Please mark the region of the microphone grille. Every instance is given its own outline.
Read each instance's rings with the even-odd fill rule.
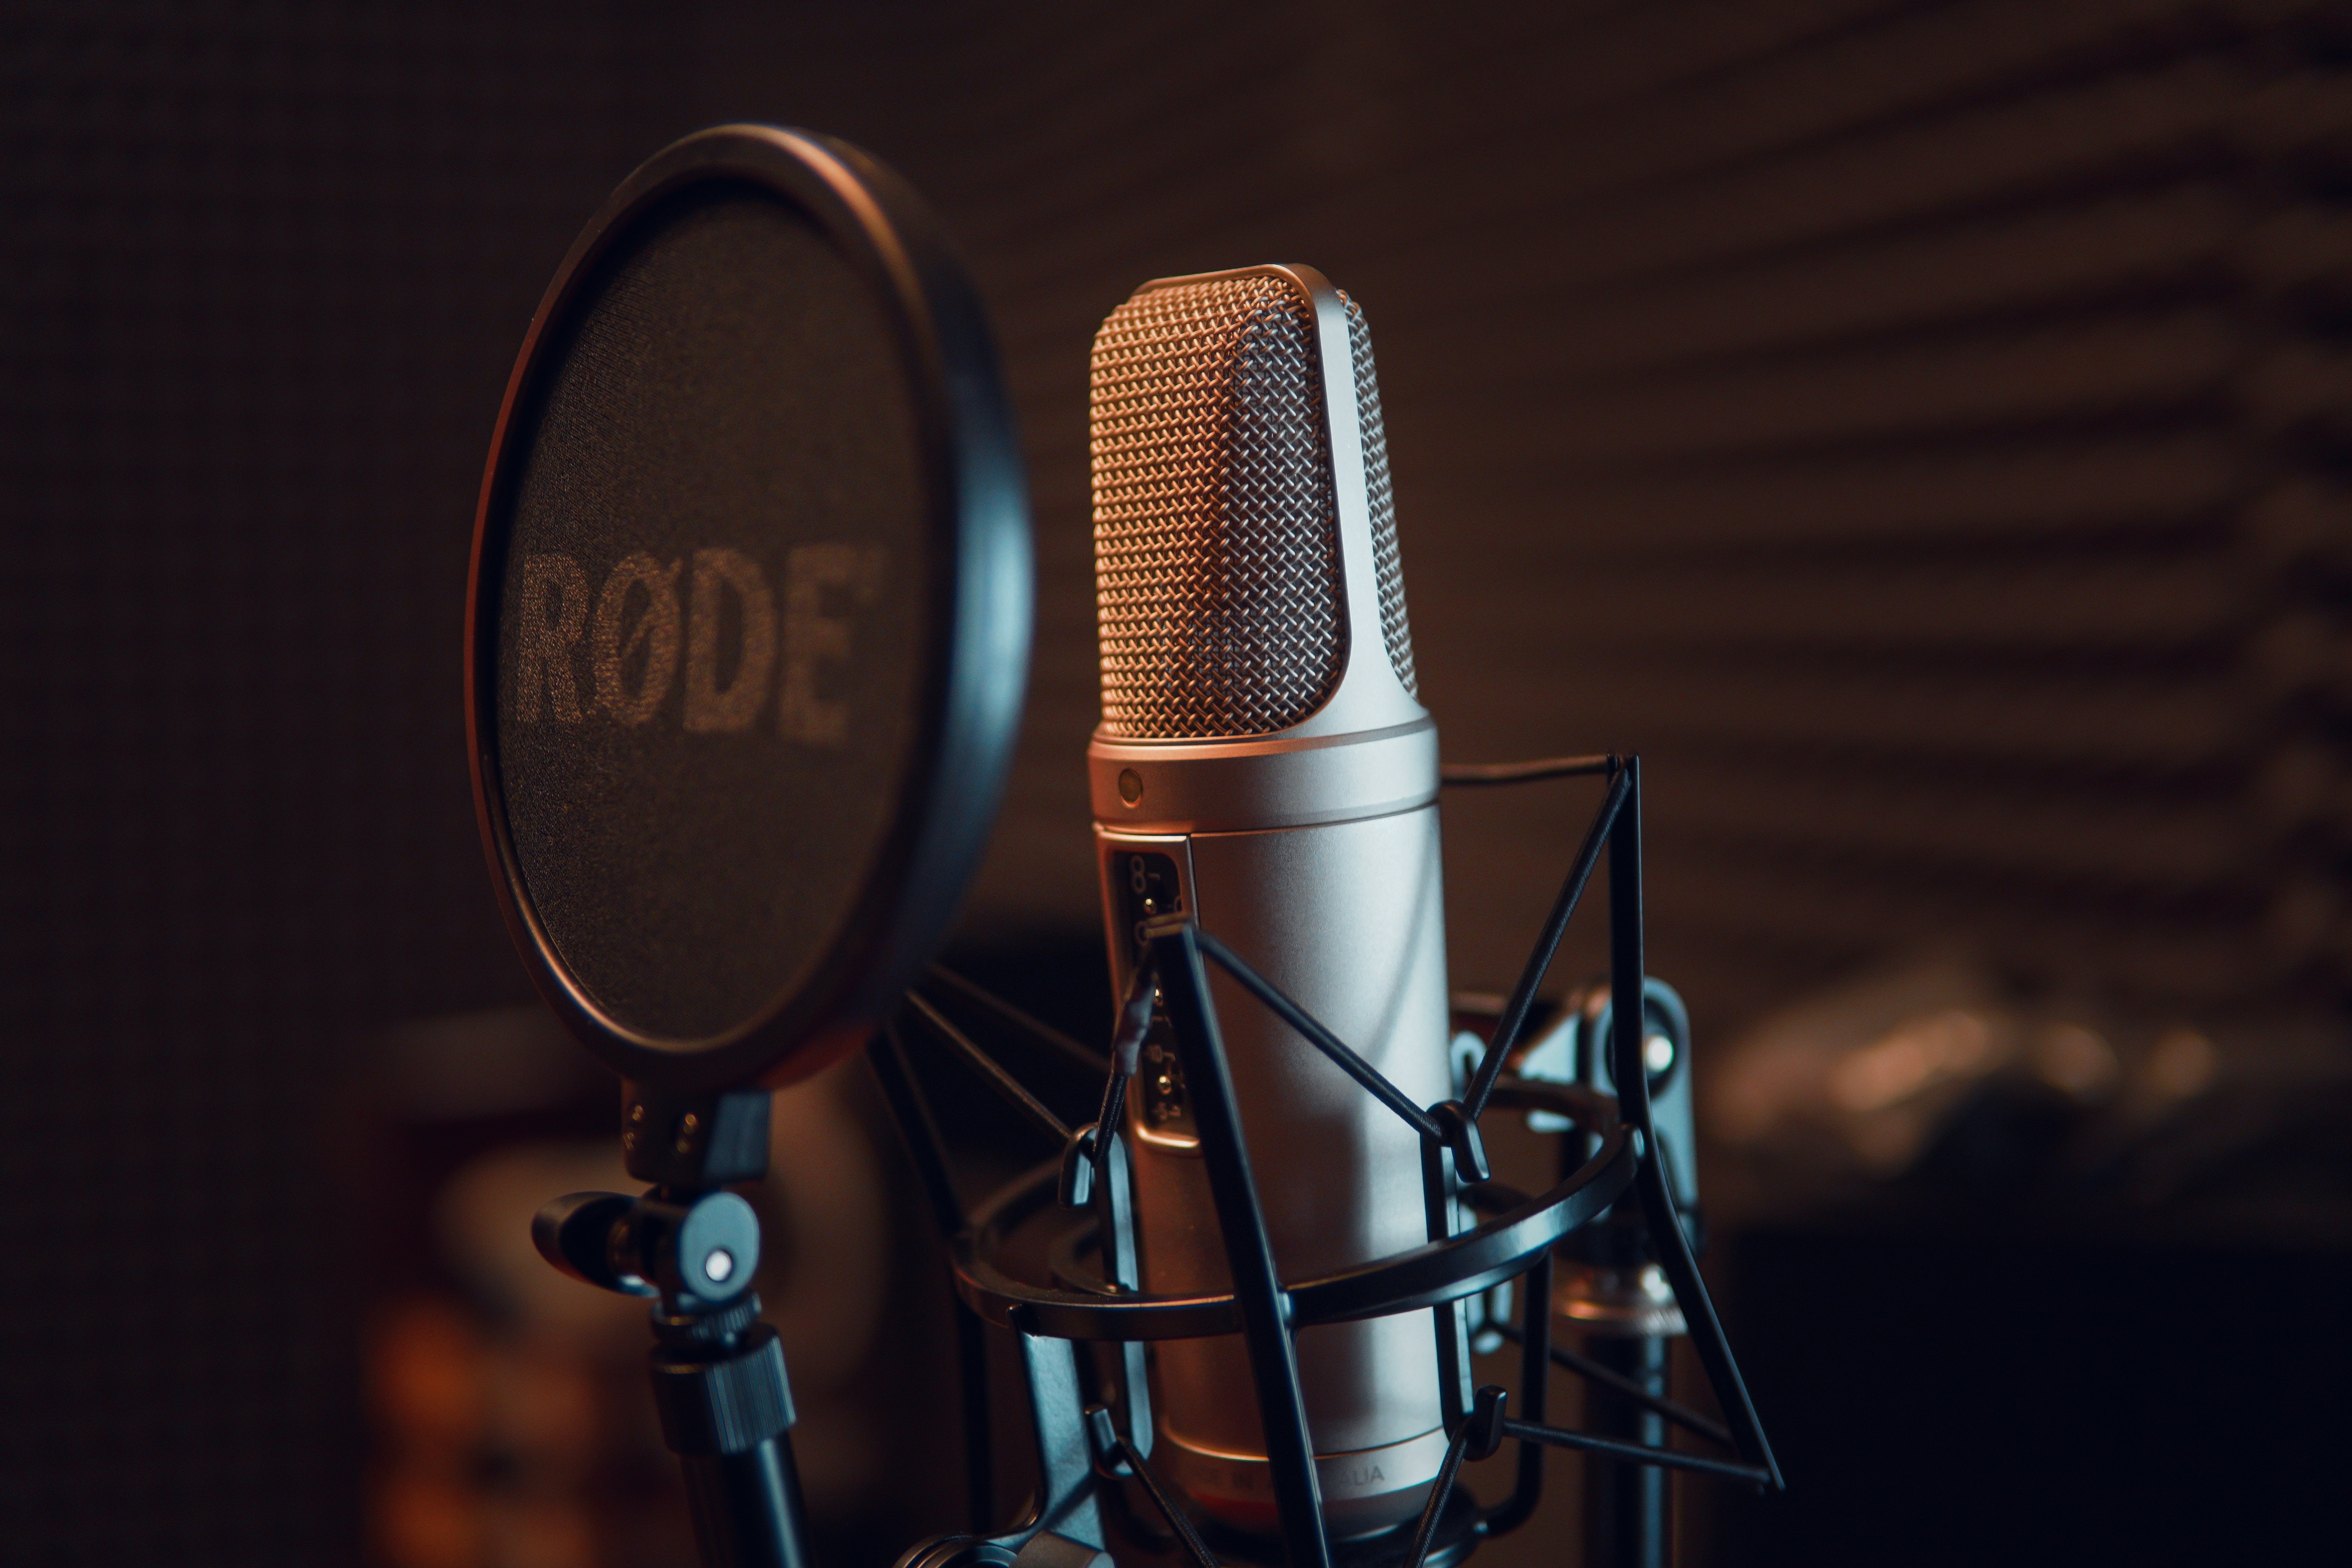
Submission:
[[[1263,275],[1208,279],[1142,290],[1114,311],[1097,336],[1092,357],[1091,443],[1105,732],[1129,738],[1222,738],[1271,732],[1300,722],[1329,698],[1346,667],[1348,643],[1336,510],[1310,304],[1288,279]],[[1401,684],[1418,697],[1381,411],[1368,326],[1361,307],[1345,294],[1383,646]]]
[[[1345,668],[1347,638],[1335,505],[1309,302],[1285,279],[1257,275],[1168,286],[1138,293],[1111,314],[1096,338],[1092,358],[1091,436],[1104,731],[1132,738],[1217,738],[1265,733],[1296,725],[1328,699]]]
[[[1418,699],[1417,675],[1406,610],[1393,496],[1381,410],[1369,331],[1362,308],[1342,291],[1340,297],[1348,301],[1349,341],[1357,393],[1370,519],[1384,645],[1397,677],[1407,692]]]

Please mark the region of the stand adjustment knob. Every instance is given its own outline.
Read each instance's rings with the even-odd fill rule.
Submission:
[[[611,1244],[617,1230],[625,1224],[637,1200],[624,1194],[583,1191],[564,1195],[543,1205],[532,1219],[532,1239],[542,1258],[563,1274],[616,1293],[644,1297],[657,1294],[657,1287],[635,1271],[615,1267]]]
[[[734,1300],[750,1288],[759,1263],[761,1237],[756,1213],[746,1200],[732,1192],[718,1191],[678,1201],[650,1194],[637,1199],[609,1193],[574,1193],[549,1203],[533,1217],[532,1237],[541,1255],[561,1271],[600,1288],[632,1296],[661,1295],[671,1311],[701,1312]]]
[[[651,1368],[656,1401],[668,1448],[681,1455],[738,1454],[788,1430],[796,1422],[781,1348],[773,1328],[757,1323],[733,1347],[705,1357],[681,1357],[666,1349],[656,1352]]]

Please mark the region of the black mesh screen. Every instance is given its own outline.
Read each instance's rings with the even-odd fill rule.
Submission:
[[[926,731],[924,647],[931,615],[926,478],[903,352],[880,298],[823,234],[780,200],[724,186],[676,199],[645,215],[578,304],[576,322],[551,345],[542,389],[523,409],[501,604],[496,728],[503,789],[518,858],[531,901],[565,964],[612,1017],[656,1038],[692,1041],[747,1024],[801,979],[840,931],[887,846],[904,775]]]

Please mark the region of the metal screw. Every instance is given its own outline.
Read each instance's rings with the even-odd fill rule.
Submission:
[[[700,1130],[701,1124],[697,1113],[688,1112],[681,1119],[678,1124],[675,1146],[677,1152],[683,1154],[690,1152]]]
[[[1140,803],[1144,792],[1143,783],[1138,772],[1131,769],[1124,769],[1118,776],[1118,784],[1119,795],[1123,802],[1131,807]]]

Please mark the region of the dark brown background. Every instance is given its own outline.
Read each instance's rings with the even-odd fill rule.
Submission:
[[[47,5],[0,20],[7,134],[0,377],[7,487],[5,1233],[0,1233],[0,1555],[32,1562],[333,1563],[353,1539],[349,1266],[315,1142],[320,1105],[361,1037],[388,1021],[521,1000],[474,837],[459,734],[458,623],[474,486],[506,372],[536,296],[577,227],[633,163],[674,135],[718,119],[768,118],[846,135],[898,167],[946,214],[992,304],[1033,465],[1041,567],[1039,649],[1024,748],[972,925],[1082,950],[1091,918],[1080,754],[1094,712],[1084,412],[1086,345],[1097,321],[1145,277],[1287,258],[1317,264],[1365,302],[1375,330],[1423,685],[1454,759],[1638,747],[1652,785],[1653,965],[1692,996],[1704,1039],[1856,963],[1959,940],[2023,980],[2221,1014],[2339,1009],[2347,986],[2352,533],[2343,489],[2352,405],[2352,23],[2324,5],[1751,2],[1717,5],[851,7]],[[1503,983],[1583,804],[1570,788],[1449,810],[1456,984]]]

